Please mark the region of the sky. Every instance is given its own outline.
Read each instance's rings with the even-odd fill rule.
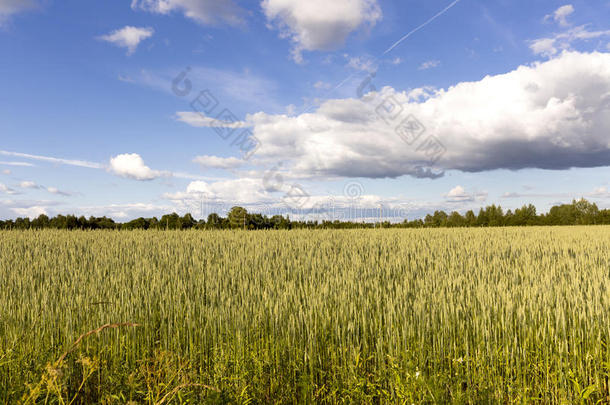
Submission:
[[[375,221],[379,216],[392,221],[419,218],[438,209],[462,212],[494,204],[510,210],[532,202],[543,213],[554,205],[585,197],[602,208],[610,208],[610,1],[498,0],[137,0],[0,0],[0,219],[63,214],[106,216],[122,221],[174,212],[204,218],[213,211],[224,215],[235,204],[266,215],[283,214],[298,219]]]

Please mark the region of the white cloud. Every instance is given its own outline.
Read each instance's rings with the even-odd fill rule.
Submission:
[[[10,162],[2,161],[1,163],[0,161],[0,165],[14,166],[23,167],[33,167],[34,165],[30,163],[24,162]]]
[[[15,214],[21,217],[26,217],[32,219],[36,218],[41,215],[48,215],[46,207],[40,206],[32,206],[34,207],[14,208],[11,209]]]
[[[239,167],[244,165],[244,160],[233,157],[224,158],[222,157],[204,155],[202,156],[198,156],[192,161],[198,164],[205,168],[232,169]]]
[[[172,202],[179,212],[215,212],[223,214],[235,205],[243,206],[249,211],[270,216],[278,214],[289,214],[292,219],[305,220],[345,220],[373,222],[379,220],[379,210],[381,206],[383,220],[401,221],[408,217],[412,219],[440,209],[447,211],[456,209],[456,202],[449,201],[435,202],[414,201],[399,197],[385,198],[364,193],[355,197],[344,194],[307,194],[301,199],[294,199],[286,194],[283,186],[276,190],[269,190],[260,178],[245,178],[237,180],[228,180],[212,183],[197,181],[190,183],[184,192],[164,194],[164,197]],[[478,203],[486,198],[486,193],[472,193],[475,197],[471,200],[457,201],[462,203],[461,207]],[[302,187],[306,191],[308,187]]]
[[[68,192],[60,190],[55,187],[47,187],[47,190],[49,193],[64,196],[71,196],[72,194]]]
[[[403,92],[387,87],[376,93],[371,93],[360,99],[343,99],[327,100],[316,111],[295,116],[273,115],[262,112],[248,116],[246,120],[254,125],[253,132],[262,145],[257,151],[257,159],[264,161],[286,161],[286,167],[296,175],[316,177],[395,177],[406,175],[435,178],[436,174],[424,168],[477,172],[498,169],[516,170],[526,168],[558,169],[606,166],[610,164],[610,54],[566,52],[555,59],[518,68],[505,74],[488,76],[477,82],[463,82],[444,90],[417,89]],[[431,161],[435,148],[417,148],[431,135],[443,144],[445,152],[436,163]],[[422,125],[423,132],[413,130],[413,121],[410,117],[415,117]],[[395,130],[404,118],[407,124],[401,137]]]
[[[570,25],[568,21],[567,22],[567,17],[574,13],[575,9],[571,4],[569,4],[560,7],[551,14],[546,16],[544,21],[553,20],[561,26],[565,27]]]
[[[534,54],[549,57],[555,55],[558,51],[555,46],[556,42],[556,38],[543,38],[541,39],[534,40],[530,42],[530,48]]]
[[[22,12],[37,8],[40,5],[38,0],[0,0],[0,27],[4,24],[10,16]]]
[[[92,216],[97,217],[106,216],[119,221],[128,221],[140,217],[147,217],[158,216],[175,211],[175,207],[168,205],[157,205],[149,203],[128,203],[124,204],[116,204],[104,205],[71,207],[61,211],[71,213],[77,216],[83,216],[88,217]],[[58,211],[53,208],[51,214],[55,215]]]
[[[0,193],[3,193],[11,195],[18,194],[16,191],[9,187],[4,184],[0,183]]]
[[[91,169],[107,170],[113,172],[113,168],[103,164],[82,160],[67,159],[45,156],[35,155],[17,152],[4,151],[0,150],[0,155],[14,156],[56,164],[72,166]],[[161,172],[156,171],[152,171],[154,174],[158,173],[159,177],[162,176],[179,178],[191,180],[217,180],[218,178],[202,176],[183,172],[174,172],[174,173],[165,171]],[[28,163],[22,163],[18,166],[34,166]],[[123,156],[132,156],[130,155],[120,155]]]
[[[555,56],[561,51],[571,49],[573,44],[578,41],[585,41],[598,38],[610,36],[610,30],[596,31],[591,31],[586,28],[588,27],[584,25],[582,26],[575,27],[566,31],[547,38],[542,38],[530,41],[529,42],[530,48],[534,54],[549,57]]]
[[[131,154],[122,154],[110,159],[110,171],[119,176],[142,181],[151,180],[161,177],[163,173],[152,169],[146,166],[142,158],[136,152]]]
[[[590,192],[589,196],[599,198],[610,198],[610,192],[606,186],[596,188],[591,194]]]
[[[382,12],[376,0],[310,0],[306,1],[298,0],[263,0],[261,5],[270,24],[274,24],[279,29],[281,38],[289,38],[293,43],[292,56],[297,63],[303,62],[302,51],[327,51],[336,49],[342,45],[350,34],[362,26],[373,27],[382,17]]]
[[[501,195],[501,198],[506,199],[525,199],[530,200],[536,198],[554,198],[558,199],[565,198],[570,198],[572,199],[577,198],[577,193],[528,193],[510,192],[506,192]]]
[[[427,61],[421,64],[419,68],[419,70],[426,70],[437,67],[440,65],[440,61],[436,60],[430,60],[432,61]]]
[[[477,201],[481,202],[486,200],[488,195],[486,192],[468,193],[466,191],[463,187],[458,185],[447,193],[445,197],[448,202],[472,202]]]
[[[446,196],[447,199],[451,201],[461,201],[468,200],[468,201],[472,200],[471,196],[467,194],[466,193],[463,187],[458,185],[459,186],[457,186],[451,190],[449,192]]]
[[[545,21],[553,20],[566,30],[562,32],[546,37],[528,41],[530,48],[534,54],[548,57],[552,57],[556,55],[561,51],[566,50],[570,50],[575,42],[584,41],[610,36],[610,30],[603,30],[593,31],[589,29],[588,25],[583,25],[567,29],[572,25],[567,21],[567,17],[574,13],[575,9],[572,5],[568,4],[559,8],[552,14],[545,16]]]
[[[41,187],[34,182],[30,181],[22,181],[19,186],[21,188],[33,189],[37,189]]]
[[[314,84],[314,88],[315,88],[319,90],[327,90],[331,88],[332,86],[331,84],[323,81],[319,81]]]
[[[400,57],[396,57],[390,62],[394,65],[398,65],[402,63],[403,62],[401,58]]]
[[[98,37],[100,39],[114,44],[117,46],[122,47],[127,49],[127,54],[130,55],[134,53],[141,41],[151,37],[154,33],[154,29],[149,27],[141,27],[125,26],[124,28],[118,29],[106,35]]]
[[[261,179],[249,178],[241,178],[214,182],[196,181],[190,183],[185,192],[173,193],[164,194],[164,198],[177,202],[187,203],[189,201],[198,200],[210,202],[215,202],[231,204],[254,204],[274,201],[274,198],[265,190]]]
[[[30,181],[22,181],[19,185],[20,188],[25,189],[46,189],[46,191],[52,194],[60,195],[65,196],[70,196],[73,194],[63,191],[62,191],[54,187],[44,187],[35,183],[36,182]]]
[[[127,83],[135,83],[135,80],[129,76],[127,76],[119,74],[118,76],[118,80]]]
[[[244,24],[246,12],[241,8],[235,4],[234,0],[133,0],[131,5],[132,9],[141,9],[150,12],[166,15],[176,11],[181,12],[188,18],[192,19],[202,24],[215,24],[222,22],[232,25],[240,25]]]
[[[247,123],[239,121],[223,121],[217,118],[207,117],[203,113],[195,112],[177,112],[175,119],[181,122],[183,122],[195,127],[228,128],[241,128],[249,126]]]
[[[352,57],[348,59],[347,67],[352,69],[366,72],[371,73],[376,71],[377,67],[376,63],[374,59],[369,57],[362,57]]]
[[[9,199],[1,200],[0,198],[0,216],[3,218],[14,218],[18,216],[25,217],[34,218],[44,213],[48,215],[50,214],[49,210],[62,204],[61,202],[48,200],[21,200]],[[59,213],[56,210],[55,213]]]

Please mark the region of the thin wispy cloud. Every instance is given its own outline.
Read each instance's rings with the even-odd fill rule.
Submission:
[[[223,23],[236,26],[244,25],[247,13],[244,9],[240,7],[232,0],[132,0],[131,7],[134,10],[141,10],[164,15],[169,15],[175,12],[181,13],[186,17],[204,25],[217,25]]]
[[[440,65],[440,61],[436,60],[430,60],[432,61],[427,61],[422,63],[419,67],[419,70],[426,70],[438,67]]]
[[[228,157],[226,158],[214,156],[202,155],[204,156],[198,156],[192,160],[199,165],[204,168],[227,169],[234,169],[242,166],[246,163],[243,159],[239,159],[234,157]]]
[[[29,189],[38,189],[42,187],[38,185],[34,182],[30,181],[22,181],[19,185],[20,188]]]
[[[18,192],[13,189],[2,183],[0,183],[0,193],[2,193],[12,195],[18,194]]]
[[[195,112],[177,112],[175,116],[176,120],[187,124],[196,127],[223,128],[234,128],[232,129],[242,128],[250,126],[248,123],[240,121],[223,121],[217,118],[208,117],[201,113]]]
[[[62,196],[68,197],[72,195],[73,194],[65,191],[63,191],[55,187],[47,187],[46,189],[49,193]]]
[[[589,24],[573,27],[567,18],[575,12],[575,8],[571,5],[566,5],[559,8],[553,13],[545,17],[545,21],[553,21],[558,24],[560,28],[565,28],[564,32],[555,33],[549,36],[528,41],[530,49],[534,54],[550,58],[565,50],[571,50],[575,43],[610,37],[610,30],[597,30],[591,29]]]
[[[41,2],[38,0],[0,0],[0,27],[6,24],[9,20],[9,18],[17,14],[36,9],[41,6]]]

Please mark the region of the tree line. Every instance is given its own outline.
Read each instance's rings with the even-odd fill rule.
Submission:
[[[106,229],[123,230],[146,229],[169,229],[174,230],[203,229],[328,229],[371,228],[378,227],[395,228],[483,227],[520,226],[598,225],[605,224],[610,226],[610,209],[600,210],[595,203],[583,199],[575,200],[570,204],[564,204],[552,207],[548,213],[538,214],[534,205],[530,204],[518,209],[504,211],[500,206],[492,205],[480,209],[477,215],[471,209],[463,215],[456,211],[448,213],[441,210],[427,215],[424,219],[406,220],[396,223],[385,222],[371,223],[344,221],[295,221],[281,215],[268,216],[255,213],[248,213],[246,209],[237,206],[232,208],[225,218],[213,212],[204,220],[195,220],[190,213],[180,216],[175,213],[164,215],[160,218],[139,218],[122,224],[106,217],[77,217],[73,215],[58,215],[52,218],[43,214],[34,219],[20,218],[14,220],[0,221],[0,229],[81,229],[85,230]]]

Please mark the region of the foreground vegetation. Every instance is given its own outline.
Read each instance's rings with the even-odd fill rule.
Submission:
[[[610,227],[530,228],[241,232],[151,231],[16,231],[0,233],[0,403],[256,403],[591,403],[609,401],[610,273]]]

